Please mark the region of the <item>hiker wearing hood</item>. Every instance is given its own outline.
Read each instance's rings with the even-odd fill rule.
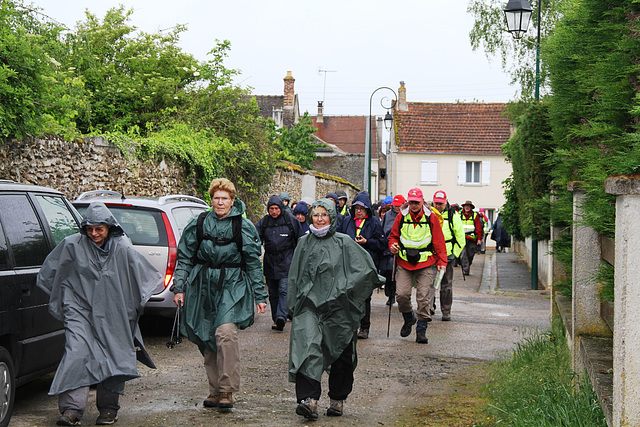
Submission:
[[[210,395],[202,403],[206,407],[232,408],[234,404],[232,394],[240,389],[240,356],[238,340],[238,330],[247,328],[254,323],[254,305],[259,313],[264,313],[267,299],[260,259],[261,250],[259,237],[253,224],[243,216],[245,209],[244,203],[235,197],[236,192],[234,184],[226,178],[217,178],[212,181],[209,191],[213,207],[203,218],[200,229],[198,219],[194,219],[186,226],[178,246],[178,262],[174,276],[174,302],[183,308],[181,333],[197,345],[204,358],[204,364],[208,379]]]
[[[281,192],[278,197],[282,200],[284,207],[284,211],[293,214],[290,205],[290,197],[288,193],[286,192]]]
[[[407,199],[408,203],[403,204],[393,224],[388,240],[389,250],[392,255],[397,255],[396,284],[396,297],[399,310],[403,314],[404,323],[400,332],[401,337],[406,337],[410,335],[412,327],[417,321],[416,332],[416,343],[428,344],[426,333],[428,323],[431,319],[430,289],[438,271],[444,274],[447,264],[447,251],[441,223],[438,214],[432,212],[431,208],[425,203],[421,189],[414,188],[409,191]],[[414,314],[411,302],[412,288],[414,281],[416,289],[417,312]]]
[[[93,202],[89,206],[81,223],[80,233],[65,238],[47,257],[37,277],[37,285],[50,295],[49,310],[53,317],[63,322],[65,327],[65,349],[48,394],[59,396],[60,415],[57,425],[79,425],[88,400],[90,386],[97,385],[96,405],[100,413],[96,425],[111,424],[118,420],[119,395],[124,393],[124,382],[138,377],[136,357],[148,366],[156,368],[143,347],[138,321],[146,302],[164,277],[134,248],[115,218],[103,203]]]
[[[383,229],[378,218],[374,216],[369,197],[365,190],[355,196],[354,200],[350,208],[350,216],[345,217],[339,226],[338,231],[349,236],[357,243],[368,252],[377,267],[381,256],[385,248],[385,242]],[[371,299],[371,293],[365,302],[365,314],[361,321],[360,330],[358,333],[358,339],[367,339],[370,327]]]
[[[311,206],[308,218],[311,232],[300,239],[294,253],[289,274],[289,287],[288,310],[292,318],[289,361],[289,381],[296,383],[297,414],[309,419],[316,419],[318,403],[321,393],[321,379],[323,371],[329,371],[329,389],[330,405],[327,416],[342,416],[343,402],[352,390],[356,360],[356,336],[360,320],[364,313],[364,302],[375,287],[381,285],[384,279],[377,275],[375,266],[371,258],[364,249],[347,235],[336,233],[336,213],[335,204],[327,199],[320,199]]]
[[[285,212],[283,203],[279,196],[272,194],[267,204],[268,214],[261,218],[256,225],[256,229],[264,247],[264,253],[263,268],[268,290],[273,322],[272,329],[282,331],[286,323],[287,315],[286,309],[287,305],[287,279],[293,253],[299,238],[302,234],[298,219],[291,214]]]
[[[307,222],[308,208],[308,204],[304,201],[300,201],[296,206],[293,211],[294,216],[298,219],[301,229],[301,234],[304,235],[308,234],[310,232],[308,223]]]

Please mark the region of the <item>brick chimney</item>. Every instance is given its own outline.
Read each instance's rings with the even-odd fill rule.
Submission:
[[[401,111],[408,111],[408,106],[406,96],[406,90],[404,81],[400,81],[400,87],[398,90],[398,110]]]
[[[316,121],[316,123],[324,123],[323,116],[323,101],[318,101],[318,111]]]
[[[284,79],[284,109],[292,110],[294,106],[294,84],[295,80],[292,76],[292,72],[287,70],[287,75]]]

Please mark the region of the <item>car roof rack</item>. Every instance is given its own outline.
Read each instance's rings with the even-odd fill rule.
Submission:
[[[116,196],[122,198],[120,199],[125,199],[124,195],[118,192],[109,190],[90,190],[92,191],[87,191],[80,194],[76,199],[76,201],[89,198],[94,197],[105,195],[110,196]]]
[[[158,203],[163,204],[170,202],[177,201],[189,201],[210,207],[205,201],[196,197],[188,195],[168,195],[159,198]]]

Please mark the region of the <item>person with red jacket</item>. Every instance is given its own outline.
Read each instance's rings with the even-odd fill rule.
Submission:
[[[434,281],[437,272],[446,270],[447,262],[447,253],[445,241],[440,221],[438,217],[424,201],[422,191],[418,188],[413,188],[408,192],[407,203],[403,205],[393,224],[388,240],[390,254],[397,255],[396,286],[396,299],[399,310],[403,315],[404,323],[399,334],[403,337],[409,336],[413,325],[417,322],[416,331],[416,342],[425,344],[429,342],[426,336],[427,323],[431,320],[429,290]],[[416,284],[416,294],[417,310],[414,315],[411,302],[412,283],[415,278]]]

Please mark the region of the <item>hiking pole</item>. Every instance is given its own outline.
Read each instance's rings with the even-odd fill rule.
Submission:
[[[466,281],[464,270],[464,269],[461,262],[460,261],[460,265],[463,278],[463,281]]]
[[[389,296],[390,300],[388,317],[387,338],[389,337],[390,329],[390,323],[392,307],[393,303],[391,302],[393,301],[391,298],[395,299],[395,295],[391,295],[393,296]],[[396,260],[396,255],[394,255],[393,260],[392,272],[391,277],[392,284],[395,280]],[[395,288],[394,291],[395,293]]]

